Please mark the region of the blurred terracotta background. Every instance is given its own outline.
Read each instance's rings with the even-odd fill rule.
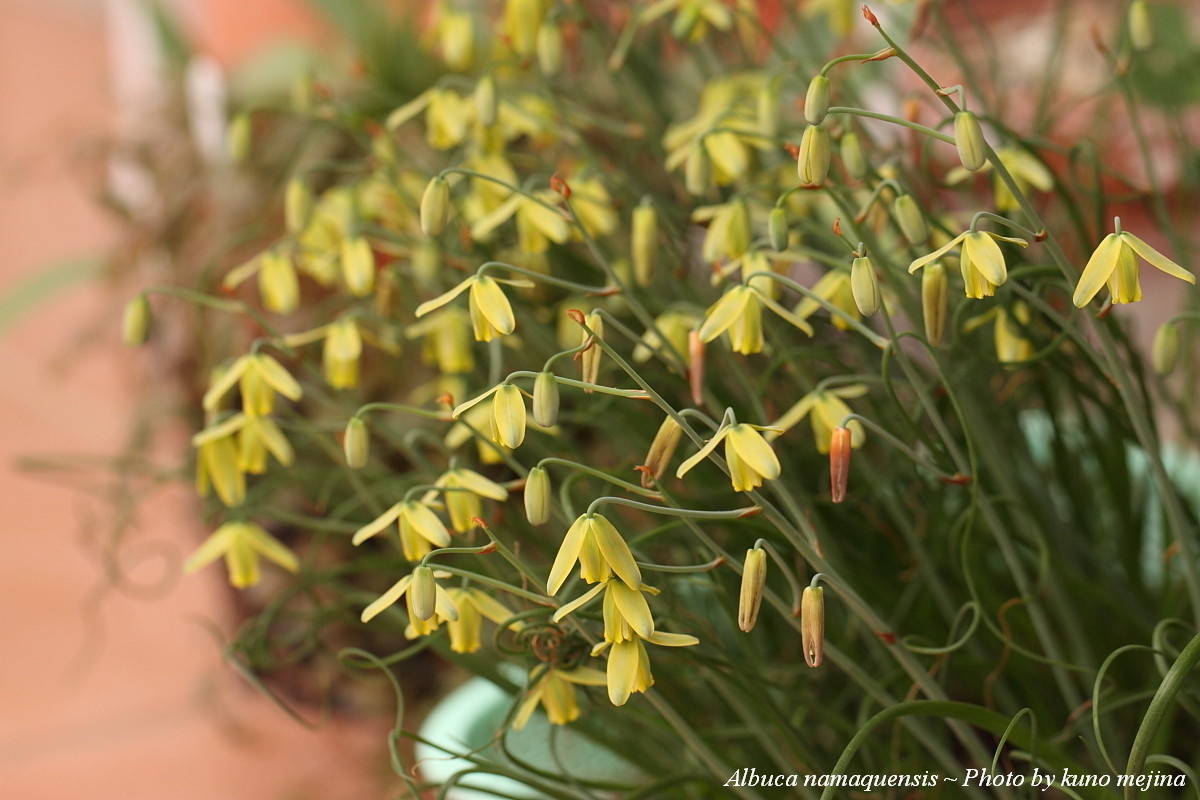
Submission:
[[[140,93],[152,89],[155,52],[136,0],[0,0],[0,243],[0,498],[0,625],[0,784],[3,796],[25,800],[258,800],[381,796],[387,767],[362,754],[378,753],[381,731],[332,721],[307,731],[255,693],[222,663],[215,632],[230,628],[219,569],[185,579],[178,575],[196,508],[185,486],[159,493],[139,508],[124,553],[133,590],[111,591],[102,568],[112,509],[98,494],[107,479],[101,469],[63,475],[21,468],[18,461],[49,457],[98,462],[119,452],[126,441],[142,376],[137,357],[118,343],[121,299],[95,275],[94,259],[118,238],[114,218],[100,208],[105,143],[137,114]],[[322,28],[299,0],[180,0],[170,4],[196,44],[229,68],[281,37],[319,46]]]

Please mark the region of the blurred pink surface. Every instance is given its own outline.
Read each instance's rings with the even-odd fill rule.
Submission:
[[[302,728],[242,683],[220,659],[219,645],[206,628],[228,631],[232,623],[219,567],[184,579],[178,566],[197,539],[194,503],[186,486],[162,492],[140,508],[124,554],[157,553],[132,571],[133,582],[157,588],[146,596],[99,590],[104,584],[102,553],[112,509],[95,497],[16,467],[17,458],[32,455],[114,456],[125,444],[136,404],[140,356],[119,345],[120,298],[96,281],[82,281],[30,309],[0,337],[0,613],[6,636],[0,658],[0,780],[4,796],[26,800],[248,800],[382,797],[381,731],[360,725],[328,724],[316,733]],[[0,298],[59,259],[102,253],[118,233],[97,202],[101,171],[97,155],[111,116],[101,3],[78,0],[0,0],[0,210]],[[244,56],[251,44],[235,36],[221,56]],[[210,26],[205,38],[221,39]]]

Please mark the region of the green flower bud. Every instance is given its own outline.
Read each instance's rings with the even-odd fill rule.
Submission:
[[[1143,0],[1133,0],[1129,8],[1128,19],[1130,42],[1135,51],[1143,51],[1153,46],[1154,32],[1147,3]]]
[[[685,187],[690,194],[695,195],[703,194],[708,188],[711,180],[712,167],[709,155],[701,142],[696,144],[688,154],[685,163]]]
[[[811,667],[818,667],[823,659],[824,619],[824,610],[823,587],[806,587],[801,596],[801,623],[802,647],[806,663]]]
[[[923,214],[912,195],[907,193],[898,197],[894,202],[893,209],[899,227],[906,240],[915,245],[923,244],[928,236],[928,228]]]
[[[798,175],[802,185],[808,187],[820,186],[826,180],[830,164],[831,154],[829,133],[821,125],[811,125],[806,128],[802,137],[798,159]]]
[[[938,345],[942,339],[948,310],[948,281],[944,267],[940,261],[929,264],[923,269],[922,284],[922,304],[924,325],[927,342],[932,346]]]
[[[983,167],[987,159],[987,147],[979,121],[973,113],[968,111],[960,111],[954,117],[954,137],[960,160],[963,166],[970,171],[977,171]]]
[[[230,120],[227,130],[227,150],[231,163],[240,164],[245,162],[249,156],[252,142],[252,126],[249,114],[241,111]]]
[[[632,213],[632,233],[631,256],[635,280],[638,286],[649,286],[653,279],[655,256],[658,242],[657,214],[653,205],[646,199]]]
[[[868,173],[868,165],[858,135],[852,132],[845,133],[841,140],[840,152],[843,166],[849,178],[855,181],[860,180]]]
[[[558,385],[553,372],[544,371],[539,373],[535,380],[533,392],[532,408],[534,421],[542,427],[550,427],[556,423],[560,400]]]
[[[859,311],[865,316],[870,316],[877,311],[881,303],[881,296],[876,271],[870,259],[864,256],[853,259],[851,270],[851,290],[854,301]]]
[[[774,80],[768,80],[758,93],[757,102],[757,119],[759,132],[764,136],[774,138],[778,135],[780,124],[780,109],[778,83]]]
[[[824,120],[827,114],[830,102],[831,87],[829,79],[823,75],[817,75],[811,81],[807,90],[804,108],[805,119],[812,125],[820,125]]]
[[[787,249],[789,234],[786,210],[779,205],[771,209],[768,220],[768,231],[771,247],[778,252]]]
[[[357,415],[351,417],[346,426],[343,442],[345,459],[348,466],[353,469],[361,469],[366,465],[369,455],[369,439],[364,420]]]
[[[748,549],[744,562],[739,598],[738,615],[738,626],[744,632],[750,632],[755,625],[763,594],[767,565],[765,551],[760,548]]]
[[[131,346],[139,346],[145,343],[148,337],[151,318],[151,313],[147,298],[144,293],[139,293],[128,301],[123,312],[122,325],[122,339],[125,344]]]
[[[485,128],[491,127],[495,123],[497,115],[497,99],[495,82],[491,74],[486,74],[477,82],[474,94],[476,113],[479,123]]]
[[[551,485],[547,469],[540,466],[534,466],[529,472],[526,481],[524,492],[524,500],[526,515],[530,524],[536,526],[546,523],[550,519],[551,501]]]
[[[1153,339],[1152,350],[1152,362],[1154,370],[1159,376],[1166,376],[1173,371],[1178,361],[1179,351],[1179,335],[1177,323],[1167,322],[1158,328]]]
[[[442,232],[448,220],[449,204],[449,186],[447,182],[441,175],[432,178],[427,185],[422,197],[419,212],[420,225],[423,233],[428,236],[436,236]]]
[[[432,618],[436,609],[436,582],[431,568],[427,566],[418,566],[413,571],[412,575],[413,579],[409,591],[409,601],[412,614],[418,619],[424,621]]]
[[[266,309],[278,313],[289,313],[295,310],[299,302],[299,284],[297,274],[291,258],[283,253],[272,250],[265,253],[260,257],[260,265],[258,273],[258,285],[263,304]]]
[[[294,177],[288,182],[285,192],[285,220],[288,233],[297,235],[307,227],[314,205],[314,200],[312,192],[306,180],[300,177]]]
[[[543,74],[549,76],[556,75],[561,69],[563,61],[563,38],[559,26],[550,21],[544,21],[538,29],[536,43],[536,54],[539,67]]]

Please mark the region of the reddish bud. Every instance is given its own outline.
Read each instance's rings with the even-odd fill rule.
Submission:
[[[834,219],[832,226],[833,233],[838,236],[842,236],[841,222],[840,217]]]
[[[863,17],[873,26],[878,26],[879,23],[877,18],[865,3],[861,8]]]
[[[1044,228],[1037,232],[1034,237],[1034,241],[1039,243],[1045,241],[1048,236],[1048,231]]]
[[[799,158],[800,150],[799,145],[788,143],[783,146],[785,150],[793,160],[797,159]]]
[[[582,325],[585,321],[585,315],[579,309],[567,309],[565,313],[572,321]]]
[[[452,408],[456,405],[453,396],[447,392],[439,396],[435,402],[448,406]]]
[[[689,381],[693,404],[697,406],[701,405],[703,401],[703,391],[705,356],[705,347],[699,336],[699,332],[694,330],[689,333]]]
[[[845,498],[847,487],[852,438],[851,431],[847,428],[839,427],[834,429],[831,436],[830,461],[831,496],[834,503],[841,503]]]
[[[549,181],[551,189],[567,200],[571,197],[571,190],[568,184],[556,174],[553,174]]]

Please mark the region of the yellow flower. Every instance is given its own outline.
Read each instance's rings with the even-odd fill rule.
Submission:
[[[761,305],[765,305],[790,323],[811,336],[812,328],[803,320],[798,318],[756,288],[744,285],[736,285],[729,290],[707,311],[707,316],[698,333],[700,340],[707,343],[728,330],[732,348],[736,353],[749,354],[760,352],[763,347],[763,340],[761,316]]]
[[[551,724],[564,725],[578,718],[580,712],[573,685],[603,686],[608,682],[605,674],[595,669],[587,667],[578,667],[568,670],[548,668],[536,678],[531,674],[532,684],[514,716],[512,726],[515,731],[523,728],[540,702]]]
[[[473,64],[475,36],[472,15],[465,11],[457,11],[446,3],[439,3],[436,9],[432,32],[435,37],[442,59],[451,70],[461,72],[469,70]]]
[[[525,438],[527,417],[523,394],[517,386],[505,381],[473,399],[457,406],[452,412],[452,416],[457,419],[460,415],[489,397],[492,397],[490,421],[490,438],[496,443],[509,448],[518,448]]]
[[[334,322],[327,328],[323,353],[323,365],[325,377],[328,384],[335,389],[352,388],[358,384],[359,366],[362,349],[362,339],[356,322],[351,318],[346,317]]]
[[[610,701],[616,706],[624,705],[632,693],[645,691],[653,685],[654,680],[644,642],[661,646],[676,647],[692,646],[700,642],[695,636],[657,631],[644,639],[637,637],[614,643],[601,642],[591,651],[594,656],[610,647],[606,677]]]
[[[569,240],[571,232],[570,221],[552,205],[559,199],[553,191],[536,192],[532,198],[523,194],[513,193],[502,203],[486,214],[475,219],[470,229],[470,236],[477,241],[485,241],[495,229],[515,215],[519,249],[528,254],[542,253],[548,249],[550,242],[564,244]]]
[[[996,242],[998,240],[1020,245],[1024,248],[1028,244],[1024,239],[1001,236],[995,233],[970,230],[959,235],[935,251],[913,261],[908,270],[910,274],[938,259],[955,247],[961,245],[960,266],[964,282],[966,296],[977,299],[993,295],[995,289],[1007,280],[1007,272],[1003,254]]]
[[[259,291],[265,308],[276,313],[289,313],[297,307],[299,300],[299,285],[296,271],[291,258],[283,253],[271,251],[261,255],[258,276]]]
[[[1000,363],[1007,364],[1027,361],[1033,355],[1033,344],[1021,334],[1024,328],[1030,323],[1029,307],[1023,301],[1017,301],[1012,304],[1011,310],[1001,307],[994,308],[984,314],[967,321],[963,328],[966,333],[976,329],[989,321],[993,321],[994,343],[997,359]]]
[[[450,543],[450,536],[445,526],[434,512],[423,503],[411,499],[396,504],[374,520],[358,530],[352,538],[352,544],[356,546],[381,532],[394,522],[398,522],[398,529],[403,555],[406,560],[413,561],[421,559],[434,547],[447,547]]]
[[[818,452],[824,455],[829,453],[832,433],[835,428],[840,427],[842,420],[852,411],[843,400],[860,397],[866,394],[868,388],[862,384],[852,384],[831,389],[810,392],[774,423],[766,438],[773,440],[800,422],[811,412],[811,423]],[[846,426],[851,432],[851,447],[860,447],[865,440],[865,433],[858,420],[851,420]]]
[[[722,427],[698,452],[681,464],[677,471],[677,477],[680,478],[712,453],[721,442],[725,442],[725,455],[734,491],[750,491],[762,485],[764,479],[771,480],[779,477],[781,469],[778,459],[768,443],[758,431],[767,429],[761,426],[739,423]]]
[[[580,563],[580,576],[586,583],[597,583],[605,581],[614,573],[630,588],[635,590],[641,587],[641,573],[626,543],[614,526],[603,515],[587,512],[576,519],[567,532],[551,568],[547,583],[547,592],[552,595],[558,592],[576,563]]]
[[[625,641],[634,637],[649,638],[654,632],[653,618],[644,594],[648,593],[657,594],[657,590],[647,586],[636,589],[630,587],[621,580],[610,578],[589,590],[575,600],[559,608],[551,619],[556,623],[588,603],[604,590],[603,612],[605,640],[611,642]]]
[[[851,272],[843,269],[834,269],[822,276],[812,288],[811,292],[840,310],[854,320],[859,320],[861,315],[854,297]],[[794,309],[795,318],[806,321],[814,312],[823,307],[816,299],[806,296]],[[833,326],[841,330],[847,330],[851,325],[842,316],[831,313],[830,318]]]
[[[230,584],[236,588],[242,588],[256,584],[260,579],[259,556],[264,557],[291,572],[299,571],[299,562],[291,551],[259,525],[245,522],[229,522],[222,525],[188,558],[183,567],[184,573],[191,573],[209,564],[223,556],[226,562]]]
[[[475,471],[464,468],[454,468],[444,473],[436,480],[434,485],[442,493],[451,521],[452,528],[459,533],[465,533],[475,526],[471,519],[480,517],[482,513],[481,497],[503,502],[507,499],[508,493],[506,489]],[[438,492],[434,490],[426,494],[422,502],[429,503]]]
[[[243,411],[248,415],[260,416],[270,414],[273,408],[276,392],[294,401],[302,397],[302,387],[277,360],[266,354],[249,354],[240,357],[214,381],[202,399],[202,406],[208,412],[218,408],[222,397],[237,383],[240,389]]]
[[[633,350],[632,357],[635,363],[645,363],[656,353],[669,352],[665,345],[669,345],[674,352],[681,355],[687,353],[689,333],[695,329],[700,320],[696,314],[677,310],[668,310],[654,320],[655,326],[646,330]]]
[[[695,42],[704,38],[710,25],[718,30],[725,31],[730,29],[734,21],[732,11],[720,0],[659,0],[646,8],[638,20],[639,24],[647,24],[672,11],[676,12],[671,25],[671,33],[677,39]]]
[[[448,309],[433,317],[406,327],[405,334],[408,338],[423,336],[422,357],[425,362],[435,364],[442,374],[468,373],[475,367],[469,313],[460,309]]]
[[[701,221],[710,220],[702,247],[701,257],[706,264],[712,264],[725,260],[733,260],[745,254],[750,244],[750,230],[749,215],[746,204],[742,199],[735,199],[728,203],[716,206],[706,206],[695,209],[692,214],[692,221]]]
[[[451,651],[458,653],[470,653],[478,651],[482,645],[480,633],[483,619],[485,618],[501,626],[514,616],[514,612],[487,593],[479,589],[454,587],[446,590],[458,613],[458,619],[447,621]],[[521,622],[513,623],[512,628],[517,629],[521,628]]]
[[[244,501],[246,490],[245,474],[240,467],[238,448],[232,435],[227,432],[219,437],[207,437],[197,445],[196,482],[197,493],[201,496],[207,496],[210,486],[215,489],[218,496],[225,505],[231,507],[239,505]]]
[[[733,130],[755,131],[758,123],[757,95],[770,78],[765,73],[755,72],[734,75],[708,82],[702,91],[696,114],[689,119],[670,125],[663,136],[663,147],[668,152],[664,167],[670,172],[681,167],[702,171],[711,166],[712,180],[719,186],[727,185],[744,176],[751,167],[751,148],[770,150],[775,145],[759,136],[742,136]],[[687,184],[693,195],[704,190],[693,183],[709,184],[707,177],[696,174]]]
[[[469,290],[469,311],[476,340],[487,341],[512,333],[515,328],[515,319],[512,308],[497,280],[485,275],[472,275],[439,297],[421,304],[415,312],[418,318],[450,302],[464,291]],[[526,287],[532,285],[525,281],[503,281],[512,285]]]
[[[1026,150],[1012,147],[998,147],[995,153],[1022,193],[1027,194],[1031,188],[1044,192],[1052,191],[1054,185],[1054,179],[1052,174],[1043,163]],[[993,180],[993,193],[996,210],[1001,213],[1017,210],[1020,206],[1006,184],[997,175]],[[973,173],[965,167],[956,167],[947,174],[946,179],[947,183],[954,184],[970,177]],[[992,168],[990,161],[981,165],[978,172],[986,172]]]
[[[1072,298],[1074,304],[1078,307],[1084,307],[1096,294],[1102,285],[1107,284],[1113,303],[1130,303],[1140,301],[1141,293],[1137,257],[1141,258],[1165,273],[1191,284],[1196,282],[1194,275],[1173,262],[1139,238],[1127,232],[1120,232],[1118,219],[1118,232],[1108,234],[1093,253],[1083,271]]]

